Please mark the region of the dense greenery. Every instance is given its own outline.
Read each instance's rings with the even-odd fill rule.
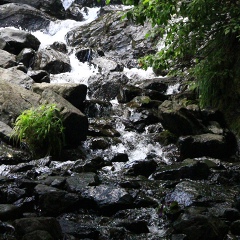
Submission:
[[[140,60],[143,67],[153,66],[154,69],[161,70],[166,70],[170,74],[183,73],[198,80],[200,97],[203,106],[210,106],[219,107],[224,109],[232,101],[237,102],[240,94],[239,85],[240,67],[240,1],[234,0],[124,0],[123,3],[136,6],[131,11],[127,13],[127,17],[141,24],[150,19],[154,28],[153,34],[158,34],[164,39],[165,45],[156,55],[147,56]]]
[[[24,141],[31,152],[35,157],[40,157],[46,155],[58,156],[61,152],[64,142],[64,129],[59,109],[53,103],[48,105],[42,105],[36,108],[32,108],[28,110],[26,110],[16,119],[13,131],[12,138],[21,143]]]

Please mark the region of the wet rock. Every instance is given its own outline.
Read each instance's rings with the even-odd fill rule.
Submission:
[[[98,149],[106,149],[110,147],[110,144],[109,139],[102,137],[95,137],[94,139],[93,137],[89,143],[90,150],[91,149],[95,150]]]
[[[129,154],[123,153],[118,153],[116,154],[112,157],[111,162],[127,162],[129,160],[128,155]]]
[[[88,120],[86,116],[78,109],[76,108],[70,103],[59,95],[52,91],[48,89],[47,89],[42,92],[42,96],[41,103],[45,104],[48,103],[55,103],[60,110],[61,108],[61,113],[63,117],[63,124],[65,128],[65,138],[66,144],[71,146],[75,146],[79,145],[82,141],[86,139],[87,132],[88,128]]]
[[[236,220],[238,221],[233,222],[230,227],[231,233],[235,235],[240,235],[240,220]]]
[[[75,237],[75,239],[98,239],[100,233],[98,227],[92,226],[86,224],[82,224],[76,223],[75,222],[63,219],[60,219],[59,223],[60,223],[62,230],[64,234],[68,234]]]
[[[234,208],[226,208],[223,213],[223,217],[227,219],[227,221],[228,221],[232,222],[240,219],[240,214],[238,210]]]
[[[188,136],[180,137],[178,141],[178,144],[180,152],[181,157],[184,159],[189,157],[190,158],[206,156],[216,158],[224,158],[229,157],[235,153],[236,151],[236,142],[235,138],[231,133],[227,132],[226,134],[222,135],[208,133],[199,135],[192,136]]]
[[[32,87],[33,91],[39,94],[41,94],[43,91],[48,89],[53,91],[61,96],[69,102],[75,107],[80,109],[83,104],[83,103],[86,98],[87,90],[87,86],[83,84],[71,83],[61,83],[56,84],[40,83],[34,83]]]
[[[96,123],[91,123],[89,127],[88,134],[90,136],[101,137],[119,137],[120,135],[120,133],[110,124],[103,122],[97,122],[96,120]]]
[[[76,55],[76,56],[79,61],[84,63],[85,62],[91,62],[91,61],[96,53],[92,50],[94,49],[88,48],[84,49],[82,49],[77,51],[75,55]]]
[[[153,179],[158,180],[178,180],[186,178],[194,180],[198,180],[207,179],[210,174],[210,172],[209,168],[207,164],[199,161],[197,160],[186,159],[185,161],[179,164],[170,165],[165,167],[161,167],[161,170],[156,172],[152,176]]]
[[[29,48],[25,48],[17,55],[16,60],[19,63],[21,63],[27,68],[31,67],[34,61],[35,53],[35,51],[33,49]]]
[[[0,67],[3,68],[9,68],[14,66],[17,65],[16,60],[16,56],[12,54],[11,54],[6,51],[0,49]]]
[[[72,19],[76,21],[83,21],[84,19],[83,13],[80,10],[81,6],[80,6],[77,4],[76,4],[73,2],[69,8],[65,11],[65,18],[70,19]]]
[[[22,214],[19,207],[16,206],[11,204],[0,204],[0,220],[2,221],[6,221],[14,219],[21,217]]]
[[[149,223],[143,220],[139,220],[131,221],[133,220],[128,221],[124,220],[126,221],[122,221],[116,225],[118,226],[116,227],[123,227],[127,229],[129,231],[137,234],[144,233],[148,233],[149,231],[147,224]]]
[[[0,139],[5,142],[8,143],[12,142],[11,141],[11,136],[13,132],[13,129],[9,126],[3,122],[0,121]]]
[[[128,115],[126,119],[123,122],[123,123],[127,129],[133,129],[140,133],[144,131],[146,126],[151,125],[149,124],[154,124],[159,122],[159,120],[155,113],[154,109],[146,109],[142,108],[140,109],[134,109],[130,111],[128,111]]]
[[[137,160],[139,161],[134,161],[130,163],[127,163],[124,168],[126,169],[126,174],[136,176],[141,175],[147,177],[148,177],[155,171],[157,167],[157,163],[153,160]]]
[[[98,177],[95,173],[89,172],[87,173],[82,173],[74,174],[74,176],[68,177],[66,180],[66,188],[71,192],[80,192],[80,193],[88,186],[97,186],[100,182],[99,178]]]
[[[7,81],[5,82],[16,84],[27,89],[30,89],[34,81],[33,80],[33,79],[28,76],[28,75],[21,71],[17,69],[13,68],[6,69],[0,68],[0,77],[1,79]]]
[[[79,196],[73,193],[69,193],[63,190],[59,190],[59,189],[41,184],[38,184],[35,188],[36,198],[37,196],[39,208],[43,214],[47,215],[48,216],[56,216],[66,211],[70,211],[72,209],[76,208],[79,202]]]
[[[176,144],[176,143],[178,139],[176,136],[167,130],[166,130],[164,131],[163,131],[158,134],[157,134],[153,137],[155,141],[160,143],[162,146],[166,146],[172,144]]]
[[[124,209],[132,207],[133,201],[133,197],[125,190],[121,188],[108,186],[107,186],[102,185],[94,187],[90,187],[83,192],[82,195],[86,202],[90,203],[95,204],[97,208],[101,211],[102,214],[107,215],[111,215],[121,209]]]
[[[143,92],[143,90],[141,88],[130,85],[124,85],[120,87],[120,89],[119,93],[117,97],[119,103],[125,103],[130,102],[133,98],[137,96],[141,96]]]
[[[201,122],[197,119],[193,113],[193,112],[182,106],[182,105],[175,102],[169,101],[167,100],[162,103],[159,107],[159,114],[160,120],[164,128],[168,130],[174,134],[179,136],[183,135],[187,135],[203,133],[206,132],[206,129]]]
[[[111,60],[104,57],[97,57],[92,60],[91,63],[97,66],[101,73],[110,72],[122,72],[124,68],[122,64],[117,63],[116,61]]]
[[[40,45],[40,41],[34,36],[30,33],[26,31],[12,29],[10,28],[3,28],[5,29],[1,29],[0,36],[7,43],[9,48],[9,52],[16,55],[20,53],[24,48],[31,48],[34,50],[38,50],[38,49]],[[0,16],[2,16],[1,13]],[[1,8],[0,10],[1,12]]]
[[[224,222],[219,219],[198,214],[199,215],[193,215],[185,213],[186,214],[182,214],[176,222],[174,222],[173,226],[176,232],[185,234],[187,235],[187,239],[192,240],[197,240],[204,239],[215,240],[224,239],[225,236],[228,230],[228,228],[225,224]]]
[[[0,69],[0,93],[1,97],[0,96],[1,111],[0,120],[10,126],[15,120],[22,112],[23,111],[30,108],[34,106],[38,106],[38,103],[40,99],[40,96],[19,86],[6,81],[2,80],[1,79],[5,78],[4,76],[9,77],[6,79],[13,78],[20,78],[22,73],[20,72],[16,72],[16,75],[11,76],[11,72],[2,72],[3,74],[2,76],[1,71]]]
[[[36,70],[45,70],[51,74],[57,74],[61,73],[68,72],[72,69],[71,68],[69,57],[64,54],[61,52],[51,49],[45,48],[47,49],[42,49],[36,53],[35,61],[33,65],[33,69]]]
[[[92,99],[90,100],[86,100],[84,103],[83,111],[89,118],[93,118],[109,116],[111,113],[112,108],[112,104],[109,102],[103,101],[96,99]]]
[[[126,84],[129,80],[125,74],[115,72],[111,72],[106,75],[100,75],[102,74],[95,75],[90,77],[88,81],[89,85],[88,84],[89,92],[89,96],[93,98],[96,98],[102,100],[109,101],[115,99],[119,93],[119,90],[121,86]]]
[[[47,217],[38,217],[34,218],[24,218],[18,219],[13,222],[13,226],[15,227],[17,235],[23,239],[29,240],[32,239],[54,239],[52,240],[62,239],[62,233],[61,228],[58,222],[55,218]],[[35,238],[30,238],[33,237]]]
[[[169,82],[173,81],[176,79],[168,78],[154,78],[152,79],[147,79],[140,84],[139,86],[144,89],[154,90],[155,91],[165,94],[168,88]]]
[[[42,82],[50,83],[50,75],[47,71],[43,70],[37,70],[35,71],[31,70],[33,71],[28,71],[28,73],[27,74],[33,79],[35,83],[44,83]],[[34,86],[32,86],[33,88],[34,90]]]
[[[59,41],[55,42],[49,46],[51,47],[51,48],[55,50],[63,53],[67,53],[67,47],[65,43],[61,42],[57,42]]]
[[[96,157],[89,160],[77,160],[74,165],[71,169],[73,171],[78,173],[87,172],[93,172],[95,173],[103,167],[109,165],[103,158],[99,157]],[[95,184],[92,185],[98,184],[96,183],[98,182],[97,180]]]

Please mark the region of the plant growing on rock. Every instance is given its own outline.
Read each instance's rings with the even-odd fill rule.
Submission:
[[[59,156],[61,152],[62,148],[64,144],[64,130],[62,118],[60,111],[55,104],[50,104],[46,105],[40,105],[39,107],[26,110],[17,118],[14,124],[13,132],[12,137],[17,143],[25,143],[31,152],[34,157],[41,157],[45,155]]]

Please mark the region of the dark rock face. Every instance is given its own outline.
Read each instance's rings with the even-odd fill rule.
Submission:
[[[56,74],[65,72],[69,72],[71,69],[69,57],[64,54],[60,52],[56,51],[52,49],[43,49],[37,52],[35,61],[33,67],[34,70],[45,70],[51,74]]]
[[[236,151],[236,140],[234,136],[230,133],[226,133],[224,137],[224,135],[219,135],[210,133],[206,133],[206,134],[191,136],[180,137],[178,141],[179,149],[180,149],[180,153],[183,159],[186,158],[199,157],[206,156],[216,158],[224,158],[229,157],[235,153]]]
[[[50,15],[60,19],[64,19],[65,15],[65,12],[61,1],[59,0],[48,0],[44,1],[30,0],[2,0],[0,4],[5,4],[9,3],[18,4],[26,8],[26,5],[28,5],[39,10],[41,10],[41,12],[44,12]],[[37,11],[36,9],[35,11]]]
[[[27,29],[33,31],[41,29],[44,29],[49,25],[51,18],[47,15],[36,9],[35,8],[25,4],[15,3],[10,3],[8,4],[0,5],[0,27],[8,27],[13,26],[18,28],[20,27],[23,29]],[[30,46],[25,46],[28,47]]]
[[[16,55],[17,54],[18,54],[25,48],[31,48],[34,50],[38,50],[40,43],[40,41],[34,36],[28,32],[19,30],[16,30],[8,28],[3,28],[0,33],[0,37],[7,43],[7,51]]]

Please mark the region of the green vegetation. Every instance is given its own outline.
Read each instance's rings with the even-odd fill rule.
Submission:
[[[134,8],[126,14],[127,17],[143,25],[147,21],[151,21],[154,31],[150,35],[157,35],[163,38],[165,45],[157,54],[144,57],[139,61],[145,69],[150,66],[159,71],[166,71],[170,74],[183,74],[188,77],[193,77],[197,81],[201,106],[205,107],[209,106],[218,108],[224,111],[231,121],[233,117],[231,114],[238,108],[240,94],[240,29],[240,1],[236,0],[123,0],[125,4],[134,5]]]
[[[45,155],[59,156],[61,152],[64,142],[64,129],[59,109],[53,103],[48,105],[42,105],[36,108],[32,108],[23,112],[16,120],[14,126],[12,137],[18,143],[25,142],[34,157],[41,157]]]

